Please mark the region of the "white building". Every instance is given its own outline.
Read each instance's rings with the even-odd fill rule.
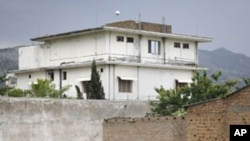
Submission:
[[[100,73],[105,93],[105,98],[111,100],[132,99],[137,100],[154,99],[158,96],[153,88],[162,86],[165,88],[175,88],[181,85],[191,82],[191,78],[194,70],[200,69],[198,66],[198,43],[205,42],[209,42],[213,39],[202,37],[185,35],[172,33],[170,25],[159,24],[143,22],[137,23],[134,21],[123,21],[107,24],[101,27],[82,30],[40,37],[38,37],[30,40],[40,42],[40,45],[24,47],[19,49],[19,70],[15,71],[17,79],[17,88],[29,89],[31,83],[36,81],[39,78],[48,79],[52,79],[58,89],[65,85],[72,85],[71,89],[65,93],[69,96],[76,96],[75,84],[79,86],[82,92],[84,91],[85,82],[90,80],[91,68],[92,59],[96,59],[97,67]]]

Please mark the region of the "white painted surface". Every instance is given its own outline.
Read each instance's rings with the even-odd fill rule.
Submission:
[[[104,71],[101,73],[101,77],[104,88],[106,99],[155,99],[157,94],[153,88],[162,86],[168,89],[175,87],[175,79],[187,80],[191,80],[193,70],[197,68],[184,66],[185,63],[198,63],[197,56],[197,48],[195,40],[193,41],[188,38],[186,40],[184,35],[182,39],[166,38],[165,40],[160,36],[155,36],[147,34],[141,35],[134,33],[102,30],[95,33],[90,33],[82,35],[72,36],[50,40],[39,46],[32,46],[20,48],[19,53],[19,69],[41,69],[37,71],[27,73],[17,73],[18,80],[17,87],[27,89],[29,81],[34,81],[38,78],[48,78],[47,69],[54,70],[54,82],[59,89],[59,66],[63,71],[67,71],[67,80],[62,80],[62,86],[69,85],[73,86],[65,93],[69,96],[76,96],[75,85],[78,85],[82,91],[82,83],[78,80],[82,78],[86,79],[90,79],[91,68],[90,64],[94,58],[101,63],[98,65],[98,69],[103,68]],[[118,88],[118,77],[136,78],[134,79],[133,84],[133,89],[132,93],[119,93]],[[160,41],[160,54],[152,54],[148,53],[148,40]],[[123,36],[124,40],[123,42],[117,42],[116,36]],[[127,37],[134,37],[134,43],[127,43]],[[174,48],[174,42],[179,42],[182,46],[179,48]],[[183,43],[189,43],[189,49],[183,49]],[[127,62],[127,64],[119,65],[119,62]],[[28,74],[32,74],[32,79],[28,79]],[[82,65],[69,67],[71,65],[75,65],[77,64],[86,64]],[[150,66],[153,64],[159,64],[159,66]],[[163,66],[173,66],[172,69]],[[177,67],[182,65],[182,70]],[[141,40],[138,39],[140,35]]]

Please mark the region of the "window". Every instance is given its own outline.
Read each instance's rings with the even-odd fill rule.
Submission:
[[[87,92],[87,88],[89,87],[87,87],[90,81],[82,81],[82,92],[85,93]]]
[[[123,80],[120,78],[118,78],[119,83],[118,81],[119,85],[119,92],[130,93],[132,92],[132,80]]]
[[[31,79],[31,74],[28,75],[29,79]]]
[[[63,73],[63,80],[67,80],[67,72],[65,70]]]
[[[54,72],[53,71],[49,71],[48,73],[50,80],[54,81]]]
[[[176,80],[175,82],[176,84],[176,91],[178,91],[178,89],[182,88],[188,85],[188,83],[186,82],[184,82]]]
[[[149,40],[148,43],[148,53],[155,54],[160,54],[160,41]]]
[[[183,43],[183,49],[189,49],[189,44],[187,43]]]
[[[123,42],[124,41],[124,37],[122,36],[117,36],[116,40],[119,42]]]
[[[174,47],[176,48],[180,48],[180,43],[178,42],[174,42]]]
[[[127,37],[127,42],[129,43],[133,43],[134,42],[134,38],[132,37]]]

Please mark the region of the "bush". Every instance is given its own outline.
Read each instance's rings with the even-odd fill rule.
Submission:
[[[25,92],[21,89],[13,89],[8,92],[8,96],[13,97],[25,97],[26,96]]]

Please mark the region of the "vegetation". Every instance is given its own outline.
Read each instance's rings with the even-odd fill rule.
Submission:
[[[201,72],[197,71],[195,71],[192,80],[193,82],[188,86],[183,87],[177,90],[166,90],[162,87],[154,89],[156,90],[156,91],[159,95],[159,101],[158,103],[154,102],[152,102],[153,109],[152,110],[154,113],[162,115],[169,115],[182,114],[185,112],[183,106],[204,101],[211,99],[222,97],[223,97],[228,94],[231,93],[233,87],[236,85],[237,81],[229,80],[224,83],[223,84],[218,82],[219,79],[222,74],[223,73],[219,72],[212,74],[209,78],[206,71]]]
[[[75,85],[75,88],[77,92],[77,99],[83,99],[83,95],[81,91],[80,90],[79,86]]]
[[[63,96],[61,95],[71,87],[72,86],[68,85],[63,87],[62,88],[61,90],[57,90],[55,84],[53,84],[51,80],[43,79],[37,79],[37,82],[36,83],[32,83],[31,86],[31,94],[36,97],[43,97],[58,98]]]
[[[12,88],[5,85],[5,83],[8,79],[7,80],[6,75],[0,75],[0,94],[1,96],[6,95],[9,90],[12,89]]]
[[[91,70],[91,79],[87,86],[87,90],[86,91],[87,95],[87,99],[104,99],[105,97],[105,96],[101,80],[100,79],[100,74],[98,73],[95,60],[93,60]]]

